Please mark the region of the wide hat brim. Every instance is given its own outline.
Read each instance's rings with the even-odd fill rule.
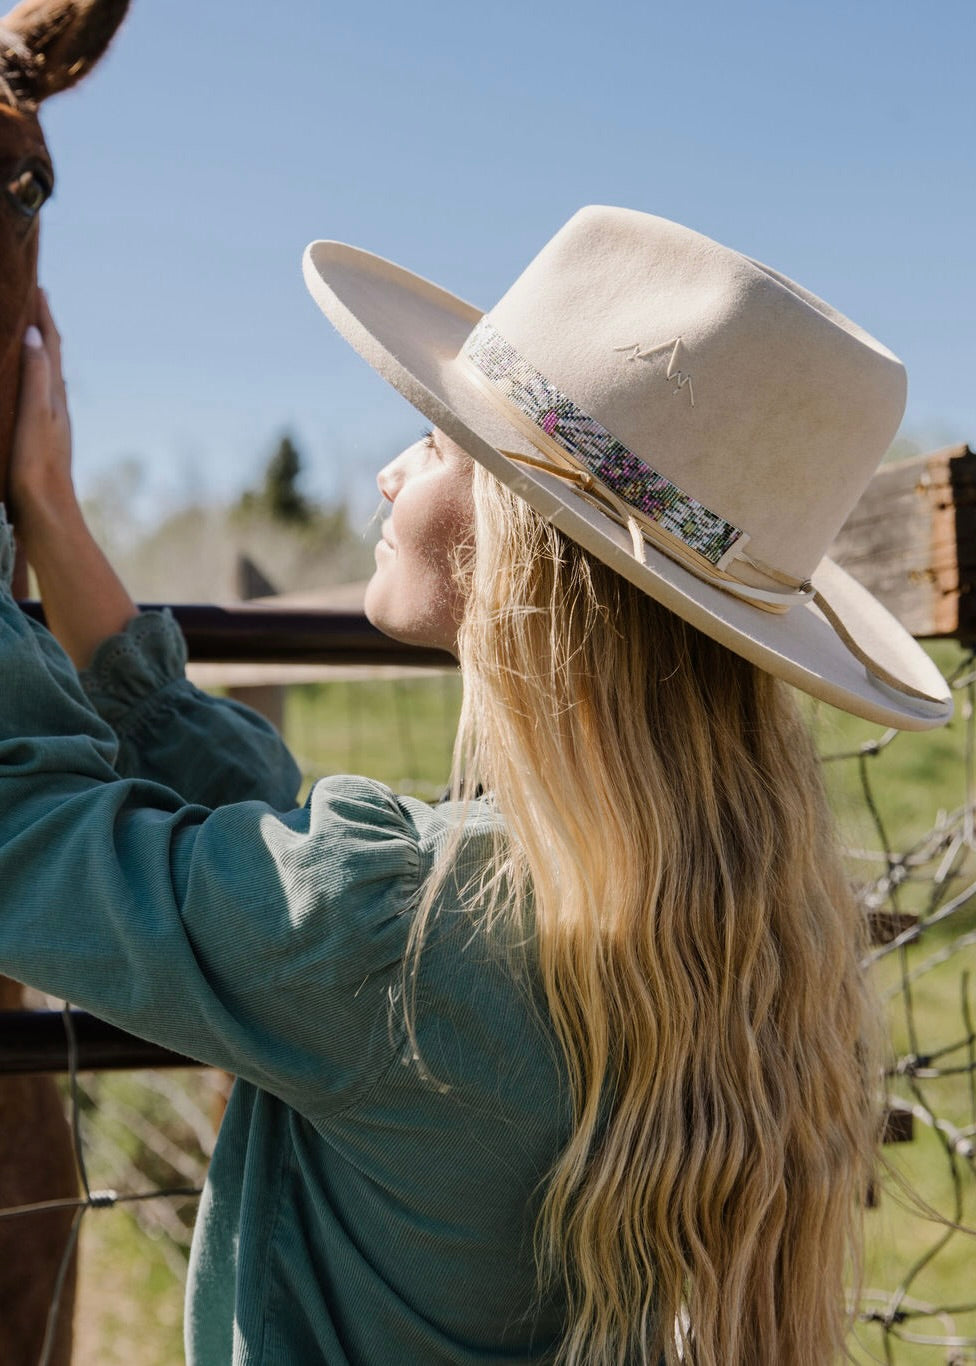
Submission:
[[[928,698],[902,693],[868,672],[813,603],[800,604],[784,615],[763,611],[704,581],[648,544],[643,565],[635,558],[629,534],[559,477],[511,461],[501,451],[533,456],[535,448],[474,383],[457,356],[483,311],[426,280],[378,256],[339,242],[317,241],[306,249],[302,268],[311,295],[342,336],[388,382],[439,429],[568,536],[689,623],[763,669],[810,694],[869,721],[914,731],[941,726],[952,714],[952,699],[943,678],[916,641],[866,589],[827,557],[812,577],[853,639],[882,668]]]

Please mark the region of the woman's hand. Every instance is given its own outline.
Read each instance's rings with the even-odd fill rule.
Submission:
[[[31,562],[42,552],[45,536],[56,535],[58,522],[77,508],[71,472],[71,433],[64,380],[62,372],[60,339],[44,293],[37,290],[36,322],[28,328],[23,347],[20,395],[8,477],[11,512],[19,540]]]
[[[88,530],[76,498],[71,471],[71,432],[61,362],[60,339],[43,292],[37,291],[36,321],[28,330],[24,340],[20,394],[9,476],[10,509],[16,536],[37,576],[49,627],[78,667],[86,667],[100,642],[123,628],[138,611]]]

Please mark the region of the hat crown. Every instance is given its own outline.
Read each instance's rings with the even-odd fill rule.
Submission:
[[[812,574],[856,502],[897,430],[905,406],[905,369],[893,354],[846,317],[782,275],[696,232],[652,215],[615,208],[583,208],[551,240],[487,316],[493,327],[525,361],[648,466],[749,535],[756,556],[801,580]]]
[[[599,206],[581,211],[558,233],[489,314],[389,261],[339,242],[314,242],[305,254],[306,280],[320,307],[370,364],[447,436],[585,550],[696,627],[786,681],[868,719],[915,730],[941,724],[952,714],[951,696],[932,661],[886,610],[824,554],[895,434],[905,399],[905,370],[892,354],[847,318],[773,270],[665,219]]]

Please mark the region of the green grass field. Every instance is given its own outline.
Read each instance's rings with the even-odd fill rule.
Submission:
[[[285,734],[308,782],[332,773],[360,773],[386,783],[398,792],[435,801],[447,784],[461,695],[458,674],[411,675],[374,679],[351,678],[290,689],[286,699]]]
[[[330,682],[289,691],[285,733],[308,778],[341,771],[360,771],[427,799],[435,799],[446,783],[460,694],[454,675]],[[165,1256],[125,1211],[89,1212],[82,1235],[81,1348],[77,1366],[108,1366],[138,1360],[141,1366],[175,1366],[180,1360],[181,1254]],[[870,815],[857,758],[827,764],[827,783],[846,845],[858,850],[880,850],[879,821],[890,850],[906,851],[936,824],[939,811],[952,812],[974,799],[967,787],[967,718],[961,713],[949,728],[932,735],[902,735],[863,763],[877,817]],[[928,931],[919,943],[883,958],[876,970],[879,987],[886,994],[893,1057],[932,1053],[963,1040],[976,1014],[976,944],[960,948],[905,987],[904,978],[966,933],[976,936],[976,908],[970,905],[949,921]],[[953,1232],[913,1208],[890,1178],[882,1180],[878,1207],[867,1211],[868,1247],[865,1285],[884,1294],[875,1307],[881,1309],[912,1268],[944,1240],[945,1244],[909,1283],[907,1303],[960,1306],[976,1299],[976,1235]],[[955,1177],[942,1132],[916,1121],[914,1142],[885,1148],[885,1156],[910,1189],[944,1219],[961,1216],[971,1229],[976,1225],[976,1176],[972,1159],[954,1158]],[[958,1128],[976,1125],[974,1075],[963,1070],[937,1080],[899,1078],[891,1090]],[[854,1361],[916,1364],[976,1362],[976,1347],[960,1348],[954,1357],[942,1346],[885,1341],[877,1328],[865,1325],[852,1349]],[[820,707],[809,711],[823,754],[851,753],[880,739],[882,730]],[[914,880],[897,889],[888,907],[919,913],[933,897],[933,877],[946,853],[940,849]],[[951,1330],[976,1340],[976,1313],[906,1320],[900,1331],[944,1336]],[[976,874],[971,852],[941,890],[948,895]],[[851,873],[860,883],[877,876],[885,864],[855,857]],[[937,1061],[962,1069],[973,1060],[973,1040]],[[960,653],[949,646],[936,654],[947,673],[958,665]],[[961,994],[967,970],[972,983],[967,1027]],[[122,1078],[105,1083],[124,1087]]]

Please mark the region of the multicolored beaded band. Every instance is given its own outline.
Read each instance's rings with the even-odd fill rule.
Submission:
[[[460,352],[488,397],[499,399],[499,409],[509,413],[542,452],[563,453],[559,463],[502,450],[511,459],[541,468],[579,484],[584,496],[590,496],[635,537],[635,557],[643,563],[642,531],[670,555],[707,581],[765,610],[781,613],[801,604],[814,603],[854,657],[863,665],[876,684],[897,698],[908,696],[933,715],[944,716],[947,703],[896,677],[858,644],[822,592],[808,580],[798,580],[754,558],[744,550],[750,536],[718,516],[641,461],[600,424],[586,414],[532,367],[483,317]],[[727,573],[730,562],[738,558],[781,588],[759,588]]]
[[[534,368],[483,318],[476,326],[461,352],[511,405],[621,499],[716,568],[722,569],[748,539],[748,535],[703,505],[645,463]]]

